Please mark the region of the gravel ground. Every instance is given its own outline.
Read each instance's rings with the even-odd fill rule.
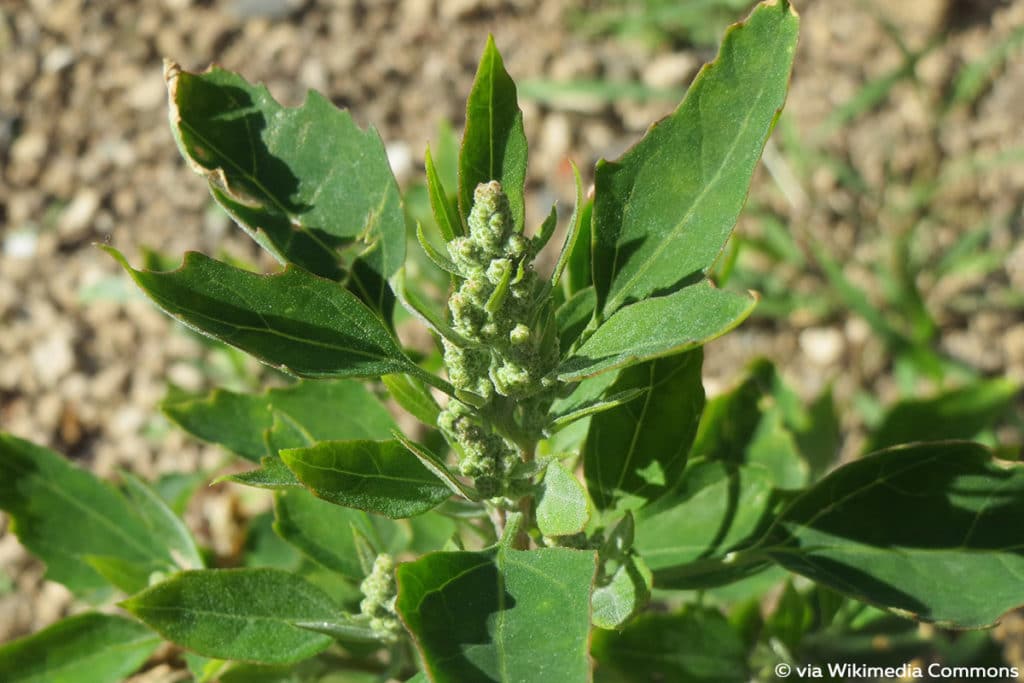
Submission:
[[[215,62],[266,84],[280,101],[295,105],[314,87],[380,130],[400,181],[422,173],[422,151],[442,120],[461,126],[465,98],[486,33],[492,31],[515,78],[602,79],[666,88],[684,87],[708,53],[588,39],[569,27],[570,0],[340,0],[333,2],[274,0],[27,0],[0,0],[0,390],[0,427],[60,450],[106,476],[123,466],[150,477],[163,472],[214,467],[221,455],[169,429],[155,408],[169,380],[187,389],[203,389],[219,361],[206,346],[179,331],[128,287],[113,261],[92,245],[109,242],[137,262],[142,246],[173,256],[191,249],[258,260],[257,249],[212,208],[204,183],[180,160],[168,129],[161,60],[169,56],[191,70]],[[912,3],[804,0],[802,40],[787,112],[798,131],[814,131],[868,82],[899,67],[904,55],[884,26],[889,21],[907,49],[915,51],[939,35],[945,40],[916,64],[917,82],[899,82],[888,100],[819,142],[858,172],[886,201],[868,201],[847,189],[831,168],[813,169],[808,180],[787,181],[787,161],[760,173],[753,197],[829,245],[855,281],[865,281],[862,265],[878,258],[878,235],[900,227],[888,207],[905,201],[900,184],[923,168],[954,168],[960,160],[986,160],[1024,147],[1019,113],[1024,109],[1024,58],[1018,48],[971,106],[958,109],[937,126],[933,113],[957,71],[1024,26],[1024,1],[916,0]],[[1024,380],[1024,322],[1019,308],[986,301],[985,292],[1023,290],[1024,244],[1020,238],[1024,163],[964,166],[924,216],[935,248],[948,248],[987,216],[999,219],[983,246],[1005,256],[1004,264],[980,278],[967,275],[928,289],[927,302],[943,326],[942,349],[982,370]],[[797,312],[784,321],[754,320],[710,349],[707,374],[711,391],[727,386],[747,358],[773,356],[805,395],[813,395],[834,377],[841,402],[866,387],[884,399],[895,395],[886,355],[858,317]],[[599,157],[615,157],[673,102],[617,101],[575,95],[547,103],[528,101],[522,105],[531,146],[530,207],[535,225],[553,198],[571,206],[570,157],[586,172]],[[0,575],[10,576],[14,589],[0,596],[0,642],[40,628],[74,608],[63,588],[42,581],[42,570],[7,532],[0,536]],[[230,545],[238,512],[233,497],[203,493],[189,515],[217,547]],[[813,272],[782,273],[799,290],[814,292],[821,282]],[[744,220],[740,230],[756,233],[758,225]]]

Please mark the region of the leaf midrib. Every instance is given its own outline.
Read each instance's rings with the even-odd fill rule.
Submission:
[[[323,341],[296,336],[265,324],[263,328],[256,326],[236,323],[216,318],[209,314],[192,309],[169,301],[167,297],[147,288],[150,297],[164,310],[170,315],[189,327],[207,335],[211,334],[191,322],[183,316],[191,316],[195,318],[207,320],[239,330],[267,334],[307,345],[344,353],[348,353],[379,361],[392,362],[405,364],[401,359],[386,355],[382,353],[374,353]],[[180,312],[173,312],[176,308]]]
[[[619,308],[624,297],[630,293],[630,288],[637,279],[642,276],[671,244],[677,239],[707,195],[723,174],[724,169],[729,165],[739,146],[739,140],[747,131],[756,107],[760,103],[768,89],[766,82],[762,80],[762,86],[758,93],[753,105],[749,107],[739,133],[735,136],[723,161],[718,166],[711,180],[703,183],[702,188],[678,223],[661,239],[653,252],[641,265],[638,270],[619,287],[613,285],[619,271],[618,262],[621,247],[621,243],[616,243],[612,269],[613,288],[617,291],[605,306],[605,315]],[[623,211],[624,216],[628,208],[628,199]],[[635,188],[635,184],[630,190],[630,197]]]

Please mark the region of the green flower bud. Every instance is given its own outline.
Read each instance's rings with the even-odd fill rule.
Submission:
[[[520,346],[526,343],[530,340],[530,328],[526,325],[522,323],[517,323],[509,333],[509,341],[514,346]]]
[[[501,255],[507,234],[512,225],[511,213],[507,198],[503,192],[499,181],[479,184],[474,192],[474,203],[467,221],[470,232],[470,239],[474,242],[487,254],[493,258]]]

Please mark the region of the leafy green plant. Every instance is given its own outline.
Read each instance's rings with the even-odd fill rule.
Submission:
[[[103,482],[48,450],[12,436],[0,435],[0,501],[22,543],[47,564],[47,575],[93,605],[126,593],[118,604],[134,618],[90,611],[0,648],[0,676],[6,681],[116,681],[147,660],[163,638],[178,646],[197,681],[426,681],[745,680],[778,663],[804,665],[835,649],[835,631],[864,637],[892,614],[961,628],[987,626],[1020,600],[1024,560],[1016,522],[1024,512],[1024,472],[969,441],[926,442],[904,429],[885,433],[916,441],[874,452],[829,472],[837,435],[828,400],[805,408],[765,362],[734,390],[707,402],[701,382],[702,344],[739,324],[754,307],[754,296],[718,289],[707,276],[738,217],[756,163],[784,102],[799,21],[787,1],[769,0],[726,34],[720,56],[702,71],[678,109],[618,161],[597,164],[594,201],[584,203],[581,185],[554,272],[535,271],[531,260],[556,231],[557,211],[527,237],[524,195],[527,145],[514,87],[492,40],[487,43],[469,100],[456,184],[450,195],[429,152],[426,187],[433,220],[415,231],[422,251],[448,284],[446,311],[408,275],[404,210],[379,139],[313,93],[301,108],[284,109],[263,89],[219,68],[195,75],[168,65],[172,128],[187,162],[208,179],[214,199],[284,267],[262,275],[192,252],[176,271],[138,270],[108,247],[143,291],[177,320],[301,379],[255,394],[218,390],[204,396],[170,395],[163,410],[179,426],[257,466],[221,480],[273,491],[273,541],[263,517],[253,528],[253,554],[228,569],[202,549],[159,490],[126,473],[119,485]],[[427,325],[438,345],[433,351],[402,348],[394,331],[402,308]],[[814,582],[788,582],[775,610],[762,618],[759,597],[789,573]],[[385,394],[422,425],[403,432],[380,400]]]

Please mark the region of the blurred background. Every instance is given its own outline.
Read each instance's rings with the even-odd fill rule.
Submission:
[[[180,160],[167,124],[162,58],[196,71],[214,62],[267,85],[277,100],[296,106],[314,88],[380,131],[412,217],[424,210],[423,155],[428,140],[441,158],[460,136],[466,98],[487,33],[492,32],[518,87],[530,146],[528,224],[537,225],[555,199],[564,218],[572,208],[572,160],[590,184],[596,159],[618,157],[655,120],[673,110],[701,64],[714,57],[723,28],[749,11],[750,0],[46,0],[0,0],[0,428],[54,448],[107,477],[123,466],[148,478],[206,471],[220,463],[221,454],[171,427],[156,407],[171,386],[192,392],[215,386],[255,389],[269,378],[255,363],[176,328],[135,291],[114,262],[92,245],[111,243],[137,263],[144,252],[155,263],[175,263],[187,249],[273,266],[211,201],[204,182]],[[709,395],[729,389],[752,359],[767,356],[804,400],[829,397],[835,449],[845,458],[862,450],[867,432],[899,401],[935,399],[978,408],[980,437],[1009,457],[1018,457],[1021,428],[1019,392],[988,394],[993,377],[1024,383],[1024,0],[803,0],[795,3],[804,20],[788,105],[767,148],[735,237],[716,266],[719,284],[758,290],[763,299],[752,320],[708,348],[705,372]],[[0,643],[41,628],[68,611],[71,598],[60,585],[42,582],[43,568],[24,553],[11,533],[0,531]],[[222,556],[246,542],[243,521],[260,510],[243,492],[202,488],[189,507],[189,521]],[[1021,619],[1010,617],[994,636],[1002,656],[1021,662]]]

